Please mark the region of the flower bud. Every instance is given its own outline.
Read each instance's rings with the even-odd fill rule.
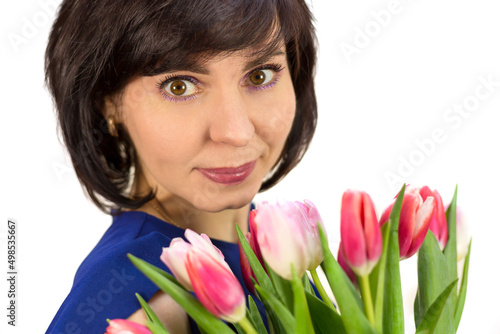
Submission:
[[[409,258],[416,253],[424,241],[429,228],[431,218],[434,211],[435,205],[434,197],[428,196],[424,202],[417,188],[408,187],[405,191],[399,221],[398,237],[399,241],[399,251],[401,259]],[[382,225],[388,221],[394,202],[383,212],[380,222]]]
[[[373,203],[369,195],[365,192],[347,190],[344,194],[342,199],[340,228],[341,226],[341,241],[343,253],[346,261],[354,272],[358,275],[363,276],[368,275],[379,260],[382,252],[382,239],[380,227],[377,220]]]
[[[277,274],[286,279],[292,279],[291,264],[293,264],[300,278],[304,274],[308,263],[306,247],[306,243],[301,221],[303,215],[293,202],[287,202],[272,204],[265,202],[257,204],[254,221],[257,227],[256,239],[264,260]]]
[[[445,248],[448,238],[448,229],[446,217],[442,199],[440,195],[436,190],[432,191],[429,187],[425,186],[420,189],[419,193],[424,201],[425,201],[428,196],[434,197],[435,204],[435,208],[431,217],[430,222],[429,228],[434,234],[439,244],[441,251]]]
[[[245,297],[242,287],[226,262],[220,250],[214,246],[206,234],[200,235],[190,229],[186,229],[185,236],[189,243],[180,238],[174,238],[168,248],[164,248],[160,258],[169,268],[178,281],[187,289],[194,292],[196,296],[206,309],[216,316],[224,320],[232,322],[239,322],[245,315],[246,310]]]
[[[292,263],[299,277],[303,275],[307,269],[311,270],[316,268],[323,259],[323,255],[319,239],[318,224],[322,224],[318,211],[310,201],[303,202],[285,202],[273,204],[266,202],[260,203],[255,211],[254,221],[256,226],[256,249],[260,249],[263,258],[266,262],[277,274],[286,279],[290,280],[292,277],[291,266]]]

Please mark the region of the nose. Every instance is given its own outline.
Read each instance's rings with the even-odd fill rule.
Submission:
[[[246,146],[250,141],[254,135],[255,129],[250,117],[248,107],[241,93],[237,91],[230,92],[226,92],[220,94],[218,99],[214,103],[211,115],[210,127],[209,131],[211,140],[218,143],[222,143],[238,147]]]

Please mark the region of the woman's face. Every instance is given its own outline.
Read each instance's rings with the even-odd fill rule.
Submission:
[[[123,123],[132,140],[137,152],[142,175],[152,188],[158,187],[158,197],[162,199],[177,199],[197,209],[212,212],[233,208],[239,208],[249,203],[257,193],[263,180],[279,158],[293,121],[296,107],[294,90],[289,72],[284,46],[266,59],[251,58],[243,51],[222,57],[213,58],[198,66],[150,77],[140,77],[130,82],[125,88],[120,109],[119,121]]]

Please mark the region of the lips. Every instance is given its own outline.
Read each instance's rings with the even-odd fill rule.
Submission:
[[[255,160],[240,166],[236,167],[208,168],[200,168],[198,169],[204,176],[213,181],[217,183],[228,185],[235,185],[243,182],[251,173],[255,165]]]

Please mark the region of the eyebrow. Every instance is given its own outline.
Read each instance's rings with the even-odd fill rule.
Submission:
[[[285,54],[282,50],[278,49],[280,50],[275,50],[269,54],[265,54],[256,58],[255,58],[250,61],[245,65],[244,72],[246,72],[268,61],[268,60],[278,56],[281,56]]]
[[[157,75],[163,73],[184,71],[191,72],[199,74],[208,75],[211,73],[207,67],[203,64],[186,62],[175,66],[169,66],[167,65],[161,66],[154,71],[153,75]],[[252,59],[246,63],[244,69],[244,73],[266,62],[275,57],[285,55],[285,52],[280,49],[276,49],[269,53],[267,52],[259,56]]]

